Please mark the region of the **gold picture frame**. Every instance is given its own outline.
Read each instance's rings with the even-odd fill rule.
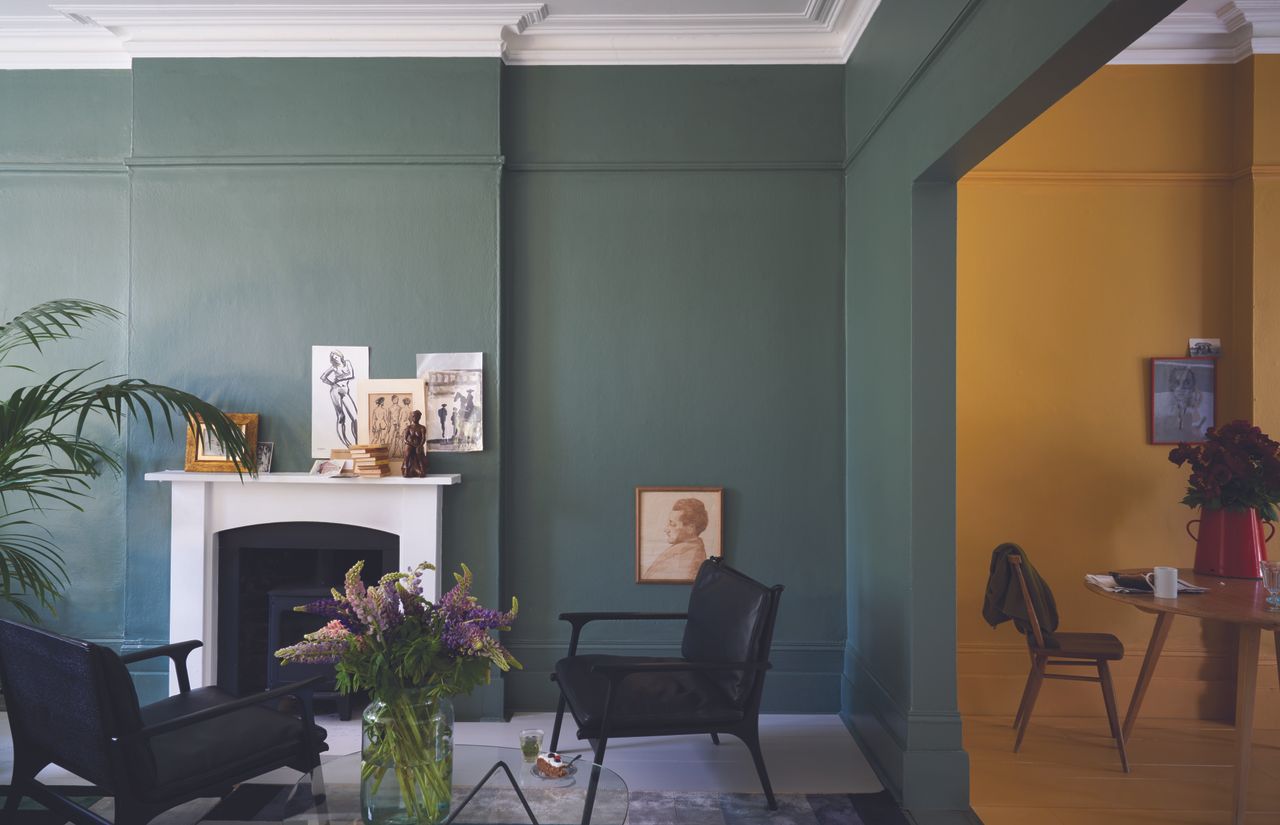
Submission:
[[[184,469],[189,472],[235,472],[246,471],[252,468],[240,468],[222,452],[222,445],[210,436],[205,429],[204,424],[200,423],[201,432],[206,436],[201,439],[191,427],[186,428],[186,449]],[[255,413],[227,413],[226,417],[233,423],[239,426],[245,437],[250,455],[256,455],[259,415]]]
[[[724,549],[723,487],[636,487],[636,584],[691,584],[702,561],[712,557],[723,557]]]

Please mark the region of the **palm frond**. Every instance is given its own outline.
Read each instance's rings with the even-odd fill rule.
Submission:
[[[16,316],[7,323],[0,325],[0,363],[8,352],[19,347],[29,345],[42,351],[41,343],[70,338],[90,320],[95,318],[118,319],[123,315],[113,308],[96,302],[72,299],[59,299],[40,304]]]
[[[16,389],[7,399],[0,399],[0,602],[8,603],[30,620],[38,620],[37,608],[50,610],[69,582],[59,547],[31,516],[53,505],[83,510],[80,500],[90,493],[90,480],[104,470],[121,471],[120,459],[108,448],[85,434],[90,417],[103,417],[120,433],[129,417],[146,423],[148,433],[153,439],[161,428],[172,434],[179,423],[200,438],[218,438],[228,457],[251,474],[256,474],[256,457],[251,453],[242,430],[213,405],[180,389],[123,376],[91,377],[98,365],[61,371],[41,383]],[[121,318],[115,309],[87,301],[63,300],[44,303],[0,326],[0,361],[15,348],[74,337],[90,318]]]

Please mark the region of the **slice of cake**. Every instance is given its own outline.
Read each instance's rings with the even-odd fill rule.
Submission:
[[[564,778],[568,773],[568,767],[566,761],[562,759],[560,755],[552,752],[538,755],[536,765],[539,772],[543,775],[550,778]]]

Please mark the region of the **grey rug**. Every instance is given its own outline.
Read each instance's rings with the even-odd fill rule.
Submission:
[[[909,825],[888,792],[873,794],[778,794],[778,811],[768,811],[763,794],[740,794],[638,791],[627,794],[626,825],[831,825]],[[154,819],[150,825],[196,825],[200,823],[275,823],[298,820],[292,786],[244,784],[223,800],[201,799],[175,808]],[[504,800],[505,793],[477,797],[458,820],[462,823],[504,823],[526,825],[514,800]],[[56,817],[28,800],[15,825],[61,825]],[[619,820],[622,800],[598,799],[596,822]],[[94,812],[111,820],[115,811],[111,798],[100,798],[90,806]],[[359,823],[358,814],[338,814],[327,821]],[[337,810],[355,810],[334,799]],[[575,822],[577,816],[568,816],[554,821]],[[304,815],[300,821],[315,821]]]

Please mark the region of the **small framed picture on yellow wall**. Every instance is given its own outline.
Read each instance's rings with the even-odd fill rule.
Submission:
[[[1159,357],[1150,359],[1150,373],[1151,419],[1150,444],[1194,443],[1206,441],[1206,430],[1215,425],[1216,401],[1215,373],[1216,359],[1212,357]]]
[[[200,421],[199,426],[200,436],[190,427],[187,428],[186,452],[184,470],[191,472],[237,472],[239,468],[234,461],[229,458],[222,443]],[[250,455],[256,455],[259,414],[226,413],[227,418],[239,427],[244,434]]]

